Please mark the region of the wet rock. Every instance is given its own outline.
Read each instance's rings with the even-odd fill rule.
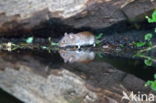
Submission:
[[[7,31],[15,29],[21,29],[26,28],[24,29],[28,30],[44,21],[49,20],[50,17],[54,17],[65,18],[70,17],[80,12],[86,8],[86,4],[88,0],[58,0],[60,1],[52,0],[41,0],[35,1],[37,0],[31,0],[27,1],[27,0],[20,1],[16,0],[8,1],[1,0],[0,3],[0,31]],[[20,27],[21,26],[23,27]]]
[[[150,15],[155,8],[156,6],[156,1],[144,0],[135,0],[134,2],[127,5],[123,8],[122,9],[124,13],[131,22],[139,22],[145,20],[145,16]]]
[[[150,0],[138,0],[130,2],[128,1],[130,0],[124,1],[126,0],[112,0],[108,1],[104,0],[64,0],[57,1],[53,0],[46,0],[44,1],[40,0],[36,1],[32,0],[28,1],[27,0],[21,1],[15,0],[11,1],[7,1],[1,0],[0,5],[0,36],[5,35],[5,36],[18,35],[37,35],[36,32],[40,32],[41,35],[59,35],[57,34],[63,35],[65,31],[66,32],[78,31],[87,30],[103,29],[107,27],[109,27],[116,24],[126,24],[126,20],[131,20],[140,21],[141,19],[137,17],[142,17],[155,8],[155,1],[151,2]],[[51,31],[46,34],[41,31],[47,31],[47,30]],[[48,25],[50,27],[46,27],[47,25],[44,25],[45,21]],[[32,29],[37,30],[32,33],[31,34]],[[119,27],[115,29],[121,29],[120,27],[121,25],[118,25]],[[127,4],[122,8],[120,8],[124,5],[122,4]],[[134,11],[136,12],[131,12]]]
[[[28,1],[26,0],[20,1],[16,0],[8,1],[1,0],[1,8],[0,6],[1,11],[0,12],[2,13],[6,13],[6,16],[12,16],[18,14],[19,14],[22,19],[27,18],[31,16],[32,16],[33,13],[44,10],[44,9],[48,8],[48,9],[52,14],[55,13],[54,17],[55,16],[57,16],[66,18],[74,15],[75,14],[76,14],[81,11],[85,8],[85,2],[86,4],[88,0],[58,0],[60,1],[52,0],[37,0],[39,1],[32,0]]]
[[[118,23],[127,19],[125,17],[123,14],[120,9],[119,5],[116,5],[117,2],[120,2],[120,0],[117,1],[110,1],[106,2],[104,1],[101,3],[94,3],[96,4],[89,6],[84,12],[86,13],[82,14],[84,13],[75,16],[64,21],[65,23],[66,24],[71,25],[75,28],[81,28],[85,27],[94,29],[98,29],[108,27],[116,23]]]
[[[1,70],[0,75],[0,77],[4,79],[2,80],[0,80],[0,87],[9,93],[13,95],[19,99],[27,103],[52,103],[50,102],[57,103],[73,103],[71,102],[78,103],[84,101],[83,103],[89,103],[93,102],[97,99],[96,94],[88,90],[84,85],[84,81],[75,75],[70,72],[63,70],[59,71],[59,74],[62,76],[57,76],[52,74],[48,76],[47,77],[47,78],[44,77],[36,74],[32,74],[31,69],[23,66],[19,70],[15,70],[10,68],[6,68],[3,72]],[[86,97],[86,95],[90,95],[90,97]]]

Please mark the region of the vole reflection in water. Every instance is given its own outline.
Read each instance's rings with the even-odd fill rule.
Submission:
[[[66,50],[59,50],[59,53],[62,58],[63,58],[65,63],[70,62],[68,63],[79,62],[89,62],[93,60],[94,60],[95,56],[95,53],[91,51],[80,51],[76,50],[78,51]]]

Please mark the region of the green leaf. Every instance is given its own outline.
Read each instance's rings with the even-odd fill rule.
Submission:
[[[51,45],[54,46],[58,46],[60,44],[53,42],[51,42]]]
[[[145,88],[146,87],[151,85],[153,81],[148,80],[145,84]]]
[[[101,41],[100,40],[96,40],[96,43],[97,45],[101,43]]]
[[[148,41],[152,39],[153,35],[154,34],[148,33],[144,36],[144,39]]]
[[[45,46],[41,46],[42,49],[47,49],[47,47]]]
[[[135,46],[140,47],[146,46],[144,45],[147,43],[143,42],[137,42],[136,41]]]
[[[156,22],[156,9],[152,14],[153,23],[154,22]]]
[[[155,90],[156,92],[156,81],[153,81],[151,85],[152,90]]]
[[[156,91],[156,80],[153,81],[149,80],[145,83],[145,87],[150,86],[151,89],[155,91]],[[156,73],[154,76],[155,80],[156,78]]]
[[[152,13],[152,17],[151,18],[147,16],[144,17],[149,21],[147,22],[152,23],[156,22],[156,10]]]
[[[150,41],[148,43],[147,41],[147,46],[150,47],[154,44]]]
[[[98,53],[97,55],[101,58],[103,58],[103,57],[102,53]]]
[[[124,45],[122,44],[119,45],[121,46],[119,47],[124,48]]]
[[[156,74],[154,74],[154,79],[156,79]]]
[[[152,23],[151,17],[150,19],[148,16],[145,16],[146,20],[147,18],[148,23]]]
[[[97,37],[96,35],[96,40],[101,39],[103,35],[103,33],[100,33]]]
[[[34,38],[32,37],[30,37],[26,39],[26,43],[31,44],[33,42]]]
[[[152,66],[152,60],[150,59],[145,59],[144,62],[147,66]]]

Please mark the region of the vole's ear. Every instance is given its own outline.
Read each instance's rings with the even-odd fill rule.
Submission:
[[[69,34],[65,33],[64,36],[67,36]]]
[[[70,34],[72,35],[69,35],[69,38],[72,39],[74,38],[74,35]]]

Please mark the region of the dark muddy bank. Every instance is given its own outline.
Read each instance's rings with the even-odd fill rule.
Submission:
[[[33,36],[34,38],[33,44],[47,44],[48,42],[48,38],[51,37],[54,42],[59,42],[59,41],[64,35],[64,33],[76,33],[84,31],[88,31],[93,33],[96,36],[100,34],[101,32],[103,35],[103,36],[100,40],[102,41],[101,44],[104,45],[120,46],[121,45],[126,47],[130,47],[134,46],[131,44],[134,42],[143,41],[144,39],[144,35],[148,33],[153,33],[155,24],[149,24],[143,23],[146,25],[139,29],[137,29],[133,27],[129,27],[129,25],[120,24],[112,26],[111,27],[98,30],[86,29],[78,29],[80,30],[68,29],[63,27],[63,30],[56,27],[59,31],[53,32],[51,32],[52,27],[51,29],[50,25],[46,25],[45,28],[35,30],[30,33],[32,35],[28,36],[23,34],[26,33],[22,31],[21,34],[19,31],[18,33],[22,35],[20,36],[0,37],[0,43],[8,43],[6,42],[20,43],[25,42],[28,37]],[[154,38],[153,41],[155,44]]]

